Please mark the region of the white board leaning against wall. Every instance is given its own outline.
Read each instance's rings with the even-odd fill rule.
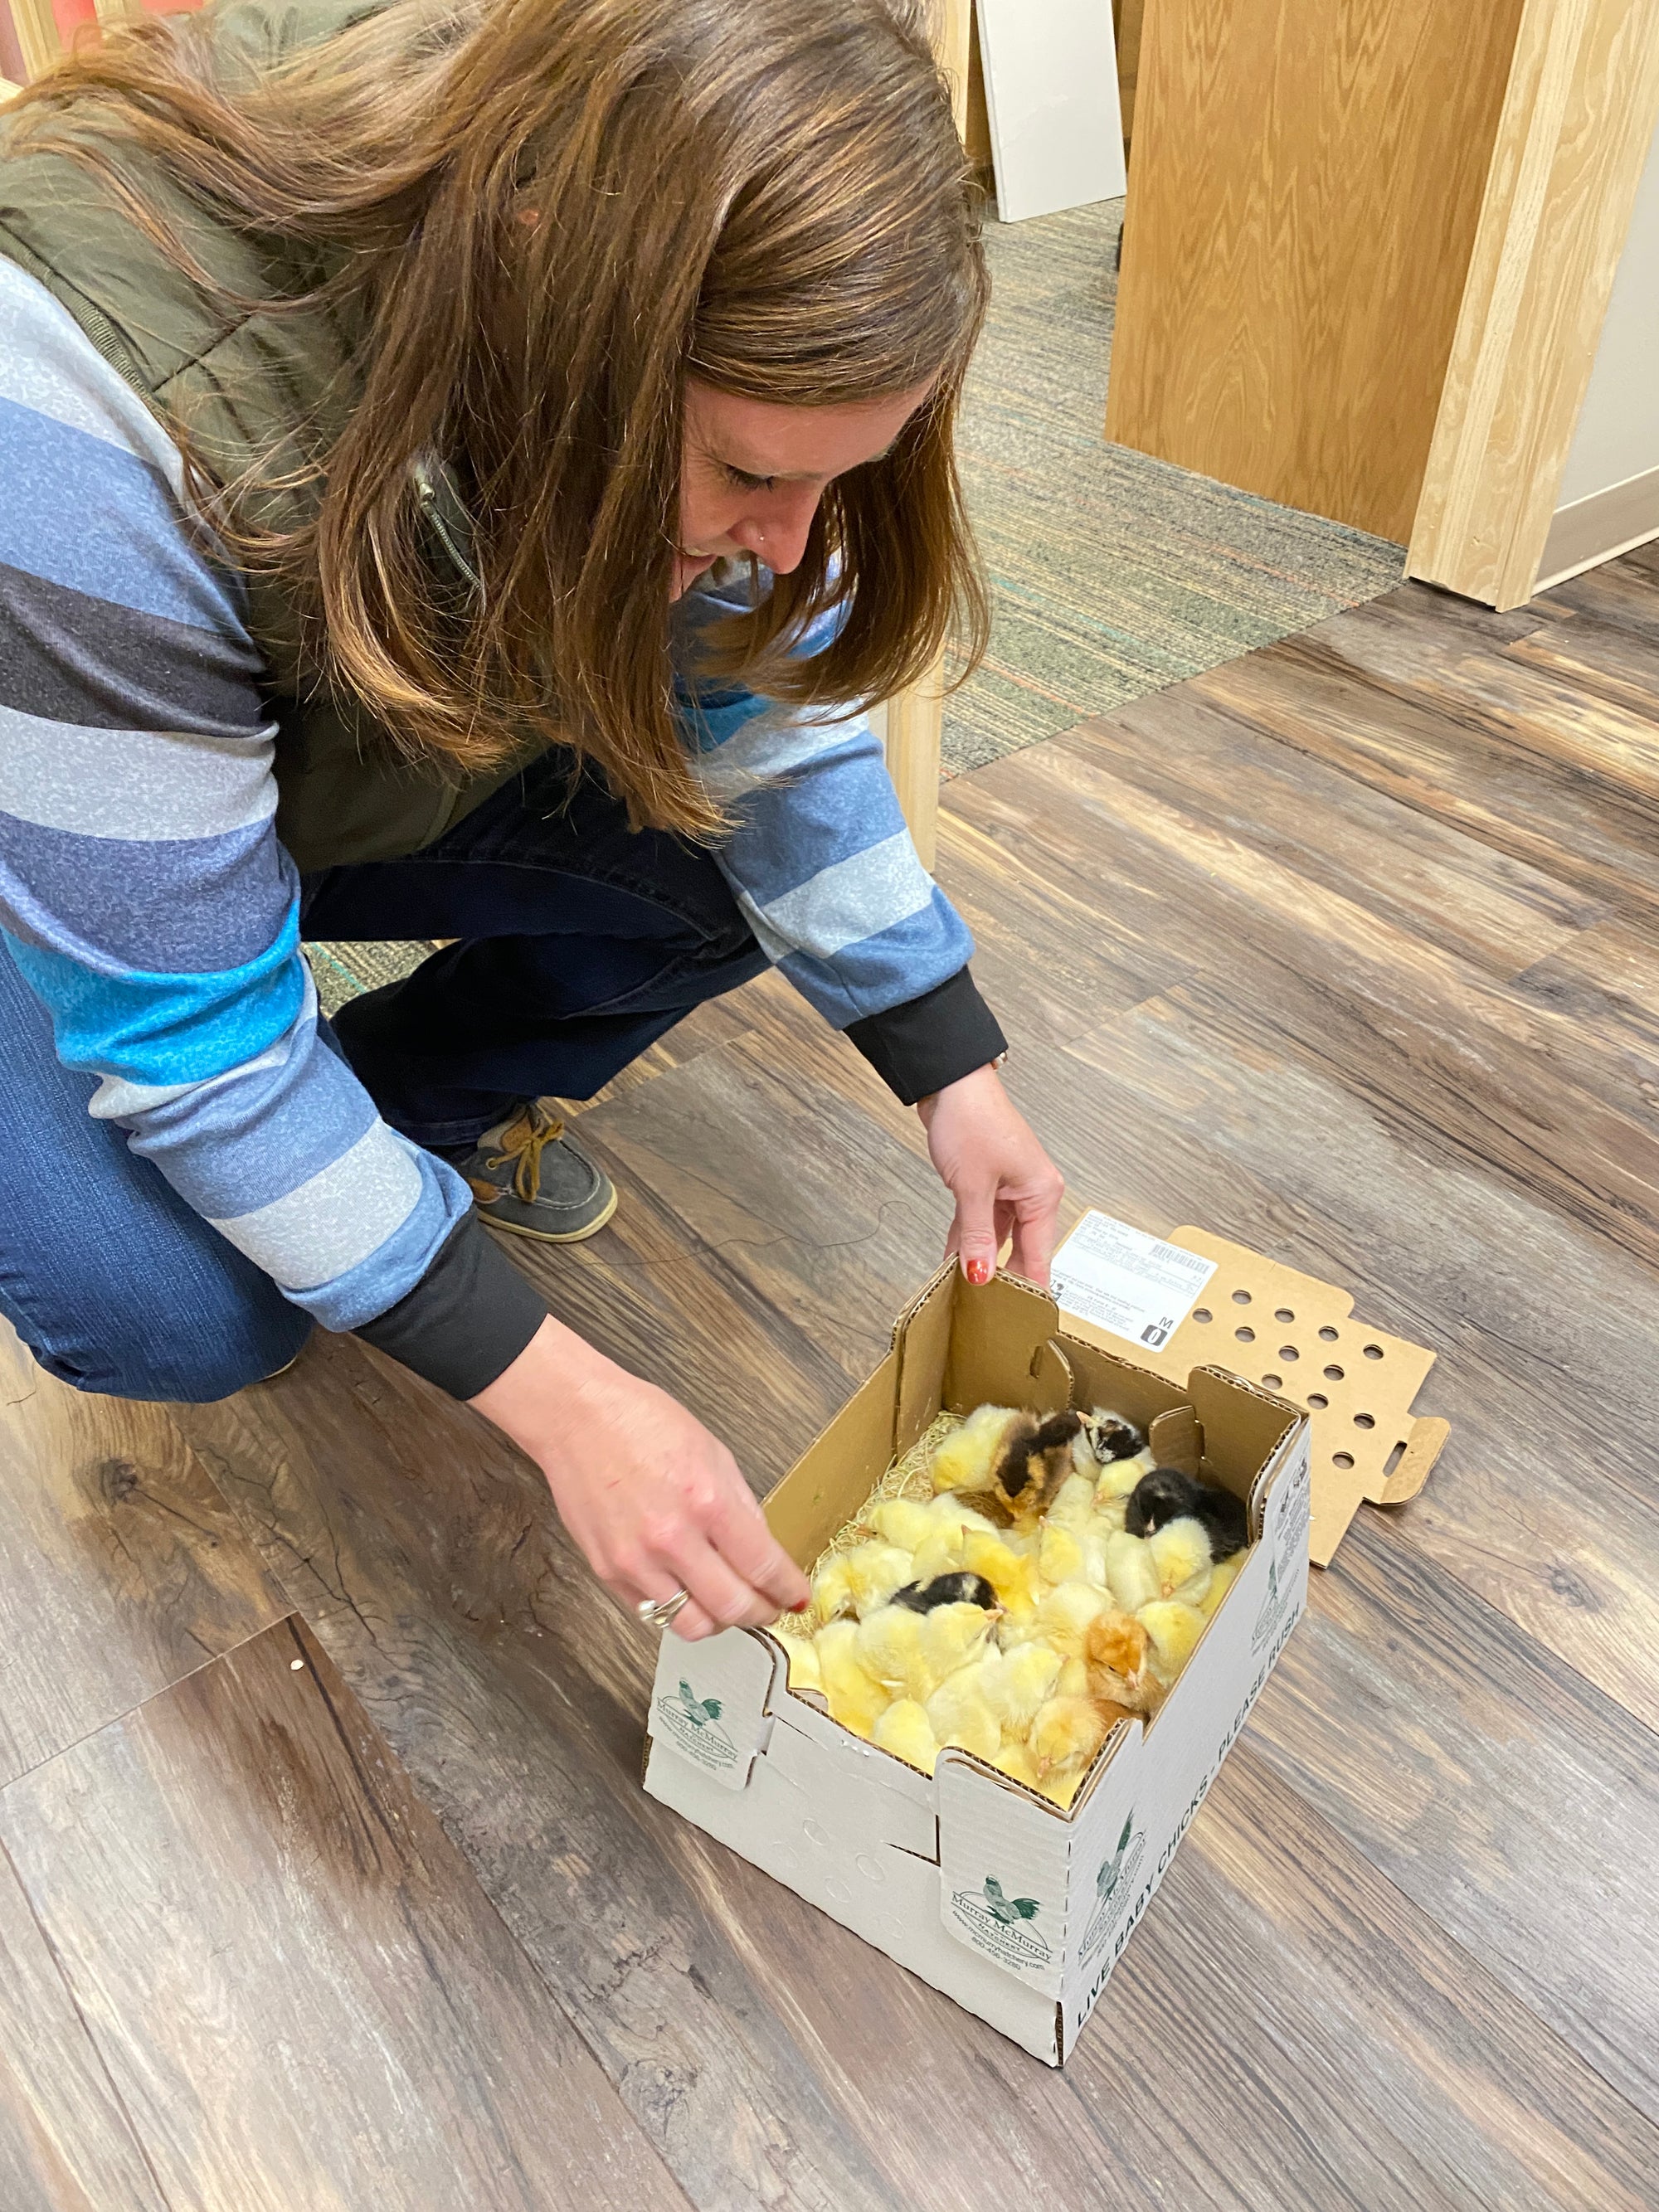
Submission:
[[[1650,149],[1613,288],[1591,375],[1557,494],[1557,503],[1535,588],[1541,588],[1659,536],[1659,133]]]
[[[999,216],[1012,222],[1119,196],[1127,189],[1111,0],[977,0],[978,35],[994,157]]]

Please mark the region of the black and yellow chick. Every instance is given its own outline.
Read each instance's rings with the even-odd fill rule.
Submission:
[[[944,1605],[965,1602],[974,1604],[987,1611],[997,1610],[998,1600],[994,1586],[982,1575],[964,1571],[954,1571],[939,1575],[926,1582],[913,1583],[898,1590],[889,1602],[920,1613],[927,1613]]]
[[[1073,1469],[1073,1443],[1083,1425],[1080,1414],[1068,1409],[1042,1419],[1027,1412],[1018,1417],[995,1462],[992,1491],[1011,1516],[1013,1526],[1024,1531],[1034,1528]]]
[[[1249,1541],[1245,1504],[1228,1491],[1188,1476],[1175,1469],[1155,1469],[1140,1479],[1128,1498],[1124,1526],[1131,1535],[1147,1537],[1172,1520],[1188,1516],[1200,1522],[1209,1538],[1212,1560],[1218,1561],[1243,1549]]]

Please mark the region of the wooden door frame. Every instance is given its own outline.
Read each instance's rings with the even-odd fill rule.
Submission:
[[[1407,574],[1504,610],[1523,603],[1534,591],[1566,459],[1582,408],[1637,191],[1659,118],[1659,8],[1627,0],[1526,0],[1455,333],[1407,553]]]
[[[878,707],[872,720],[883,739],[887,765],[914,842],[925,866],[931,870],[936,859],[939,792],[941,772],[945,659],[942,651],[931,668],[915,684]],[[957,128],[966,142],[969,125],[969,92],[974,44],[973,0],[932,0],[932,34],[935,52],[951,86]]]

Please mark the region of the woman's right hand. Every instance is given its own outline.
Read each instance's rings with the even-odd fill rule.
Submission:
[[[695,1640],[730,1625],[760,1626],[809,1598],[806,1579],[776,1540],[730,1452],[672,1397],[617,1365],[550,1316],[516,1361],[470,1402],[532,1456],[544,1473],[564,1524],[602,1581],[632,1611],[643,1598],[661,1602],[683,1587],[690,1595],[672,1625],[678,1635]]]

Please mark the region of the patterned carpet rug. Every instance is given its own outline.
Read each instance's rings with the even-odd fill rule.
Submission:
[[[1115,257],[1123,204],[1119,199],[1015,225],[988,225],[994,301],[969,382],[958,441],[967,499],[992,581],[994,628],[988,661],[947,702],[944,748],[946,775],[960,774],[1073,726],[1080,720],[1297,631],[1398,582],[1402,549],[1103,442],[1103,431],[1115,291]],[[310,947],[324,1008],[410,969],[429,946],[390,944]]]
[[[947,774],[977,767],[1112,708],[1304,629],[1401,580],[1403,549],[1340,525],[1298,513],[1103,441],[1116,283],[1115,258],[1124,203],[1117,199],[1018,224],[987,226],[994,291],[989,322],[970,375],[958,443],[967,499],[992,580],[995,623],[988,662],[948,702],[944,749]]]

